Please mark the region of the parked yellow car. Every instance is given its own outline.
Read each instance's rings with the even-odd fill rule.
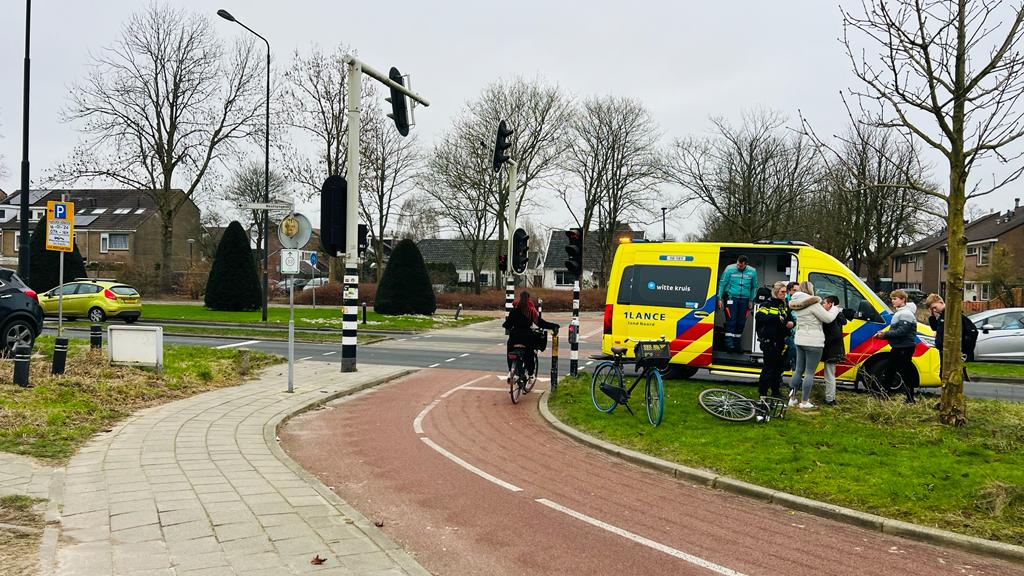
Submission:
[[[142,307],[140,293],[133,287],[113,280],[95,279],[78,279],[39,295],[39,302],[46,316],[56,316],[58,312],[58,295],[63,295],[63,314],[66,319],[72,319],[76,317],[86,317],[92,322],[101,322],[108,318],[122,319],[127,323],[134,323],[141,315]]]

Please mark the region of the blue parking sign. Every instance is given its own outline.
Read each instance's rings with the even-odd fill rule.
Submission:
[[[62,203],[54,203],[54,218],[57,219],[63,220],[67,218],[67,208],[66,204]]]

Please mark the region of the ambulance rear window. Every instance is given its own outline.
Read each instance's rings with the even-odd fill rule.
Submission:
[[[698,308],[706,301],[711,274],[711,269],[703,267],[643,265],[631,265],[624,268],[620,282],[616,303],[621,304],[683,308]]]

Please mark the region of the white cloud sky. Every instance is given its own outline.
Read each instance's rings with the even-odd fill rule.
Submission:
[[[495,79],[538,75],[579,97],[610,94],[635,97],[647,105],[662,129],[666,143],[677,137],[707,134],[710,115],[737,119],[743,109],[759,107],[780,110],[795,124],[800,110],[823,135],[842,129],[846,119],[838,91],[854,82],[840,44],[841,20],[836,4],[819,0],[706,2],[633,0],[629,2],[567,0],[503,2],[435,1],[346,2],[257,0],[172,0],[173,4],[210,15],[225,39],[248,33],[214,15],[222,7],[270,40],[277,65],[285,64],[294,50],[305,51],[313,42],[327,49],[341,42],[357,48],[362,59],[381,71],[393,65],[412,75],[415,89],[431,100],[431,108],[417,110],[417,132],[427,145],[447,128],[464,103]],[[33,7],[31,129],[32,180],[69,154],[79,137],[74,128],[59,121],[70,85],[84,75],[89,54],[113,43],[129,13],[142,6],[139,1],[107,0],[100,2],[35,2]],[[6,31],[0,38],[0,151],[8,172],[0,187],[9,192],[20,187],[24,1],[10,0],[1,8]],[[1007,209],[1020,188],[1014,185],[979,202],[983,208]],[[567,215],[556,207],[535,219],[548,226],[565,226]],[[669,232],[678,234],[694,230],[684,211],[669,221]],[[660,215],[649,224],[649,232],[660,235]],[[946,174],[936,172],[935,181],[944,181]]]

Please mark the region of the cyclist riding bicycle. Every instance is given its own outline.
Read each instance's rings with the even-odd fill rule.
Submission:
[[[534,333],[532,328],[534,324],[542,329],[558,332],[561,325],[545,321],[540,315],[528,292],[524,290],[513,304],[513,308],[502,325],[509,331],[509,337],[507,343],[507,350],[510,354],[515,348],[526,348],[531,352],[525,356],[525,367],[530,378],[534,377],[536,365],[536,350]],[[507,354],[508,367],[511,371],[513,360]]]

